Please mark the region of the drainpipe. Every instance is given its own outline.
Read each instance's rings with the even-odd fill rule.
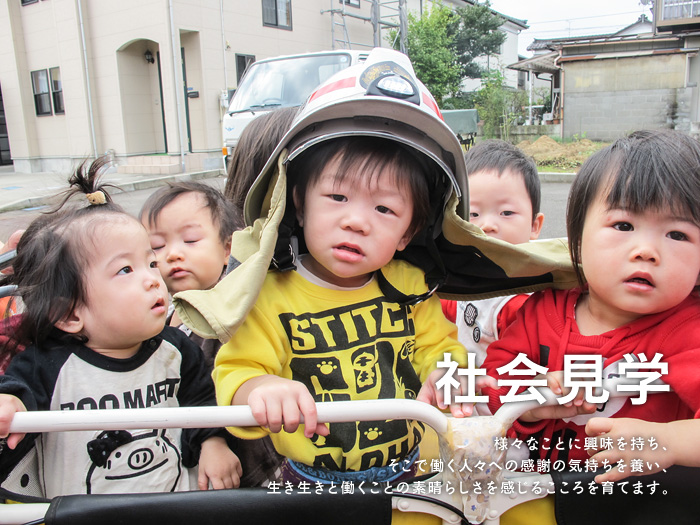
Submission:
[[[90,77],[88,61],[84,25],[81,4],[81,0],[76,0],[78,12],[83,58],[83,62],[85,74],[85,80],[88,105],[88,113],[90,125],[92,147],[93,151],[93,155],[95,159],[98,157],[95,131],[94,116],[92,104],[92,99],[90,85]]]
[[[224,12],[223,1],[225,0],[220,0],[220,12],[221,26],[222,48],[223,65],[224,77],[224,84],[226,89],[228,89],[227,69],[226,56],[226,42],[225,31]]]
[[[529,124],[533,126],[533,114],[532,110],[533,100],[533,85],[534,81],[532,67],[528,72],[528,89],[529,107],[528,116]]]
[[[174,92],[176,103],[176,109],[178,129],[178,134],[180,150],[180,163],[182,172],[185,173],[185,148],[183,142],[184,135],[182,130],[183,120],[182,113],[183,115],[182,103],[180,99],[180,95],[178,69],[182,65],[178,59],[180,52],[176,36],[174,18],[174,9],[172,0],[169,0],[169,11],[172,47],[173,59],[173,70]]]
[[[372,0],[371,5],[371,21],[373,28],[373,44],[375,48],[381,46],[381,37],[380,16],[378,0]],[[332,27],[335,25],[334,23]]]
[[[564,92],[565,76],[564,69],[565,68],[561,67],[560,72],[560,138],[562,142],[564,139],[564,121],[565,117],[564,112]],[[555,62],[556,65],[559,65],[559,61],[563,55],[561,47],[559,50],[559,58]]]

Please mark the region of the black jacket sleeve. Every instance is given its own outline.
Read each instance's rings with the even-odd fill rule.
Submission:
[[[162,337],[180,350],[182,357],[180,387],[177,395],[179,406],[216,406],[215,386],[201,350],[196,344],[189,340],[183,332],[172,327],[166,327],[162,333]],[[207,428],[205,429],[183,429],[181,446],[183,465],[190,468],[198,464],[202,443],[209,438],[216,436],[223,437],[231,447],[230,434],[223,428]]]
[[[52,395],[60,369],[70,352],[53,349],[41,349],[30,345],[27,349],[13,357],[4,375],[0,375],[0,393],[13,395],[20,399],[28,411],[43,410],[48,410],[50,406]],[[4,446],[0,452],[0,480],[4,480],[11,470],[32,448],[35,440],[39,434],[27,434],[14,451]]]

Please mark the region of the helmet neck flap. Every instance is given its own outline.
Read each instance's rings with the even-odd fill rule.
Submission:
[[[468,199],[465,163],[461,147],[454,133],[443,121],[434,99],[417,78],[407,57],[395,51],[378,48],[371,52],[366,62],[341,71],[320,86],[310,97],[251,187],[244,204],[245,230],[234,232],[228,273],[213,289],[178,292],[173,298],[179,317],[200,336],[227,342],[255,304],[270,265],[282,271],[294,268],[296,213],[291,199],[287,199],[286,162],[292,161],[303,151],[331,138],[356,135],[387,138],[414,150],[434,163],[440,176],[433,182],[430,200],[432,215],[428,223],[396,257],[404,259],[424,270],[429,292],[420,296],[407,296],[377,271],[377,279],[388,300],[410,304],[422,300],[435,291],[445,298],[470,300],[537,291],[546,288],[570,288],[577,284],[565,240],[557,239],[513,245],[488,237],[476,226],[468,222]]]

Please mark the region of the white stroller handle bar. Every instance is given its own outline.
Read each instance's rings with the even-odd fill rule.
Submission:
[[[50,507],[50,503],[31,503],[29,504],[3,504],[0,522],[4,525],[20,525],[35,521],[44,518]]]
[[[146,428],[198,428],[232,426],[258,426],[248,406],[229,406],[225,407],[196,407],[66,411],[20,412],[15,415],[9,431],[19,433],[82,430],[120,430]],[[439,433],[444,434],[450,430],[449,418],[435,407],[419,401],[390,399],[386,400],[344,401],[316,404],[319,421],[328,423],[354,421],[373,421],[403,419],[419,420],[431,426]],[[548,388],[538,388],[547,401],[542,404],[535,400],[523,400],[504,404],[494,416],[478,416],[486,421],[490,419],[500,420],[507,427],[526,411],[539,406],[556,404],[556,395]],[[21,505],[3,505],[0,521],[3,525],[16,525],[43,518],[49,509],[49,504],[25,504]],[[458,523],[460,518],[434,503],[394,498],[394,506],[404,511],[426,512],[437,515],[448,523]],[[493,499],[486,523],[496,524],[501,513],[519,503],[534,498],[527,494],[513,499],[512,495]],[[619,378],[603,381],[602,388],[608,391],[611,397],[626,396],[629,392],[618,390],[618,385],[631,383]],[[548,478],[541,475],[536,475],[538,482]],[[469,519],[474,519],[475,515],[464,511]]]
[[[258,426],[248,406],[220,406],[211,407],[148,408],[138,409],[47,411],[21,412],[16,413],[10,427],[10,433],[35,433],[55,431],[100,430],[121,430],[147,428],[199,428],[233,426]],[[316,403],[319,421],[326,423],[354,421],[370,421],[404,419],[419,420],[429,425],[439,432],[446,432],[448,427],[447,417],[435,407],[421,401],[395,399],[346,401]]]
[[[258,426],[248,406],[220,406],[216,407],[193,407],[92,410],[16,412],[10,428],[11,433],[35,433],[56,431],[103,430],[121,430],[147,428],[198,428],[236,426]],[[441,433],[448,432],[448,417],[438,409],[424,402],[405,399],[382,399],[380,400],[340,401],[316,404],[319,421],[326,423],[407,419],[422,421]],[[503,405],[494,416],[509,426],[523,413],[539,406],[556,404],[557,397],[549,388],[539,388],[547,402],[541,403],[535,400],[515,401]],[[609,392],[611,397],[629,395],[629,392],[618,392],[618,385],[630,382],[617,379],[603,380],[603,388]]]
[[[548,388],[536,388],[544,397],[546,401],[543,404],[522,394],[518,395],[524,400],[516,400],[503,404],[500,409],[496,412],[495,416],[510,427],[521,415],[528,411],[541,406],[553,405],[557,404],[558,395]],[[598,395],[603,391],[609,392],[609,397],[630,397],[630,390],[620,390],[619,387],[638,385],[640,381],[636,381],[621,377],[616,378],[606,379],[602,380],[602,386],[595,389],[594,394]],[[668,386],[664,382],[657,380],[650,383],[651,386],[658,388],[664,386]]]

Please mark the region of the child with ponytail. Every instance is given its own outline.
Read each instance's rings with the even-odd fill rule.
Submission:
[[[88,167],[84,163],[70,179],[71,188],[58,209],[35,220],[23,235],[18,246],[13,275],[6,277],[7,284],[16,284],[24,307],[14,338],[28,348],[13,359],[4,376],[0,376],[0,438],[8,438],[0,450],[0,480],[5,491],[23,493],[20,487],[34,487],[40,496],[49,498],[65,494],[147,492],[236,487],[241,475],[239,460],[227,445],[225,429],[146,429],[135,431],[92,431],[47,433],[39,435],[8,434],[15,412],[29,410],[75,410],[215,405],[214,387],[199,348],[177,329],[165,326],[169,297],[146,232],[141,223],[114,204],[98,176],[105,163],[101,158]],[[77,195],[86,205],[67,209],[66,202]],[[36,453],[38,468],[30,471],[26,457]],[[149,466],[131,461],[139,455]],[[198,473],[189,470],[198,465]]]

